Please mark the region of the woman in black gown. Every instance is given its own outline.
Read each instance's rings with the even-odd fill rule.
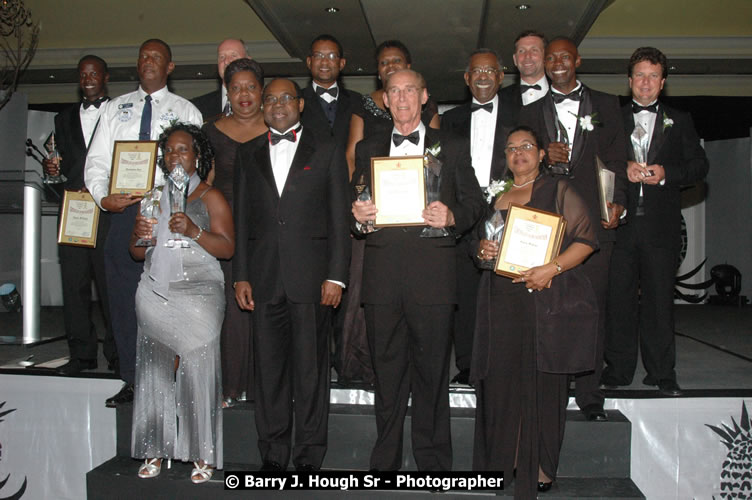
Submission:
[[[524,271],[514,280],[486,270],[479,286],[478,314],[470,378],[474,384],[477,400],[473,467],[477,470],[502,470],[510,480],[515,469],[514,498],[536,498],[536,490],[547,491],[556,477],[568,398],[568,374],[592,369],[595,362],[595,334],[598,318],[595,297],[590,283],[578,267],[597,247],[597,241],[583,201],[565,179],[541,173],[540,166],[544,154],[533,131],[526,127],[518,127],[509,134],[505,151],[508,168],[513,175],[506,190],[495,197],[488,213],[498,210],[505,216],[511,202],[563,215],[567,222],[561,253],[550,263]],[[481,261],[495,260],[499,249],[497,243],[482,239],[479,244],[477,258]]]
[[[209,180],[213,186],[219,189],[232,207],[235,157],[237,149],[240,145],[268,131],[261,110],[261,97],[264,77],[262,67],[252,59],[242,58],[232,62],[225,68],[225,83],[232,113],[214,122],[207,122],[202,129],[209,139],[215,152],[215,163]],[[235,301],[232,277],[232,260],[221,260],[220,264],[225,278],[226,313],[221,333],[222,374],[223,382],[223,407],[233,406],[238,399],[253,399],[253,363],[250,314],[240,310]]]

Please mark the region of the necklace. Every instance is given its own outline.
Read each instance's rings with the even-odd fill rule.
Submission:
[[[513,187],[517,188],[521,188],[526,186],[534,182],[537,178],[537,177],[535,178],[530,180],[519,185],[515,183],[513,183]]]

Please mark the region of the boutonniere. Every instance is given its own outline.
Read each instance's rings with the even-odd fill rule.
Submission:
[[[595,126],[600,124],[600,122],[596,120],[597,112],[591,113],[593,114],[583,116],[578,118],[579,126],[585,131],[593,131]]]
[[[664,111],[663,116],[663,132],[665,132],[667,128],[670,128],[674,123],[674,122]]]
[[[493,200],[499,195],[504,193],[510,190],[512,185],[512,180],[492,180],[488,187],[486,188],[485,192],[486,198],[486,202],[489,203]]]
[[[436,157],[440,154],[441,150],[441,146],[439,141],[432,146],[426,148],[425,153],[429,153],[433,156]]]

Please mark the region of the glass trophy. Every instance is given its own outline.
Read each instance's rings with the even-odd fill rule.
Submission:
[[[140,203],[140,215],[148,219],[154,220],[155,222],[152,226],[152,239],[143,239],[139,238],[135,244],[135,246],[147,247],[155,246],[158,226],[158,221],[161,214],[160,203],[162,192],[161,188],[155,188],[146,192]]]
[[[424,174],[426,194],[426,205],[439,200],[440,196],[441,182],[441,163],[431,152],[427,152],[424,156]],[[449,231],[445,228],[437,228],[428,226],[421,231],[420,237],[427,238],[435,238],[449,236]]]
[[[354,185],[357,201],[371,201],[372,197],[369,188],[365,182],[364,175],[361,175],[357,184]],[[373,232],[378,230],[378,228],[374,228],[374,222],[375,221],[371,220],[366,223],[367,230],[362,232],[368,233]]]
[[[502,239],[503,231],[505,222],[500,210],[495,210],[493,214],[485,221],[484,226],[485,239],[493,242],[500,243]],[[495,268],[495,259],[490,260],[484,260],[480,261],[479,268],[491,270]]]
[[[186,208],[189,182],[189,177],[181,164],[177,164],[169,174],[165,188],[168,192],[170,214],[173,215],[180,212],[184,213]],[[182,235],[177,233],[172,233],[165,246],[173,248],[188,248],[190,245],[189,240]]]
[[[57,159],[58,169],[60,164],[60,157],[57,150],[55,136],[54,132],[52,131],[44,143],[44,147],[47,152],[47,158],[51,160]],[[43,182],[46,184],[60,184],[66,182],[67,178],[61,173],[54,176],[45,175]]]

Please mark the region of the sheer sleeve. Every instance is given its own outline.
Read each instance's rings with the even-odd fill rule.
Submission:
[[[590,221],[587,207],[583,199],[571,185],[565,180],[560,180],[557,184],[557,211],[564,216],[567,222],[566,233],[566,239],[569,243],[578,242],[591,246],[594,250],[598,248],[598,242],[595,230]]]

